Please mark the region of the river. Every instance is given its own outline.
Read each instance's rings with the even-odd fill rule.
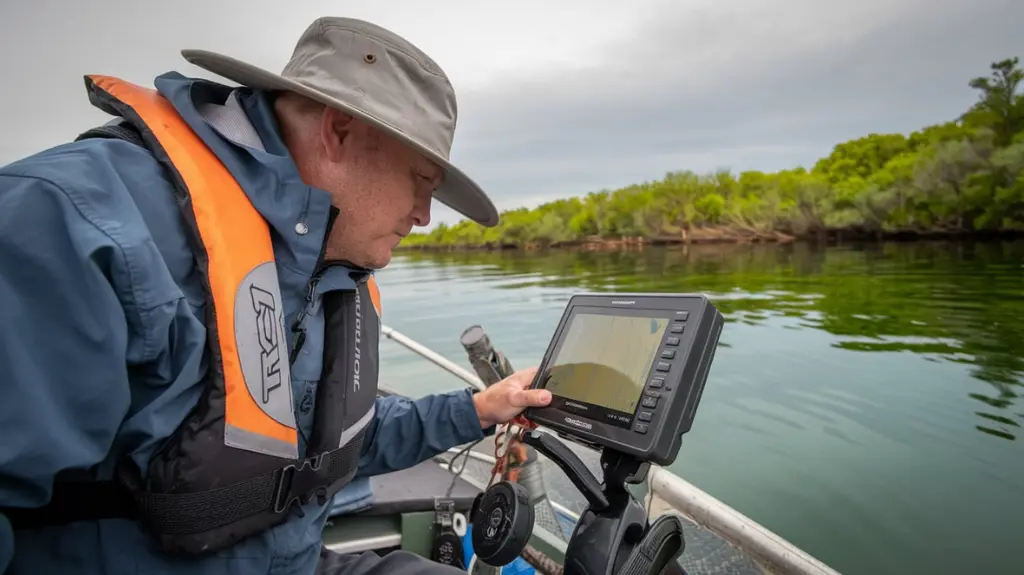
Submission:
[[[993,243],[918,242],[827,248],[800,243],[781,246],[694,246],[623,252],[471,253],[399,252],[380,276],[385,323],[468,367],[457,339],[464,328],[478,322],[518,368],[538,363],[570,295],[581,291],[706,292],[728,320],[696,418],[672,470],[844,573],[1022,573],[1020,545],[1024,538],[1024,372],[1024,241]],[[385,384],[412,395],[457,388],[458,380],[386,339],[381,348]]]

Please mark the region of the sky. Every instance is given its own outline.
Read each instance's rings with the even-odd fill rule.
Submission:
[[[82,76],[97,72],[145,84],[164,71],[222,80],[182,60],[181,48],[217,50],[274,71],[282,69],[302,31],[319,15],[348,16],[372,21],[409,39],[441,65],[457,91],[459,117],[451,158],[489,193],[499,210],[534,206],[550,200],[662,178],[669,170],[777,170],[812,165],[837,143],[874,132],[910,132],[922,126],[954,118],[977,99],[967,80],[988,73],[990,62],[1024,54],[1024,3],[1017,0],[639,0],[579,0],[495,2],[390,0],[302,1],[285,8],[281,0],[177,0],[165,3],[118,0],[0,0],[0,74],[7,86],[0,94],[0,164],[62,142],[108,118],[87,102]],[[461,219],[455,212],[436,202],[432,225]]]

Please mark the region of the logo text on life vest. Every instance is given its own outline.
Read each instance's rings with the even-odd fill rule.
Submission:
[[[360,388],[360,367],[361,355],[362,333],[362,306],[360,294],[360,289],[355,289],[355,344],[353,367],[353,391],[358,391]]]
[[[237,343],[239,360],[246,387],[256,406],[270,418],[289,427],[295,427],[295,422],[289,365],[284,345],[286,341],[282,302],[276,269],[273,262],[263,262],[250,271],[238,287],[235,305],[235,336]]]
[[[255,285],[250,285],[250,291],[253,308],[256,315],[256,326],[259,331],[258,335],[261,352],[260,358],[262,367],[261,397],[263,405],[269,403],[271,393],[281,387],[282,383],[280,368],[280,342],[276,325],[281,318],[276,312],[273,294]]]

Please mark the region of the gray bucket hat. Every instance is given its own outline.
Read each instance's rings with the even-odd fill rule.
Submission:
[[[473,221],[491,227],[498,223],[498,213],[492,202],[477,184],[449,161],[457,116],[457,104],[453,88],[445,74],[433,60],[405,39],[379,26],[363,21],[349,18],[323,17],[313,22],[301,36],[288,63],[279,75],[225,55],[203,50],[183,50],[182,55],[190,63],[247,87],[258,89],[295,92],[364,120],[422,153],[440,166],[446,175],[435,193],[437,199]]]

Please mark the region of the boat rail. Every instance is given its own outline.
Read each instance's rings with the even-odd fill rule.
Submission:
[[[761,564],[769,572],[784,575],[838,575],[838,572],[777,534],[663,467],[651,464],[648,480],[651,497],[659,499],[666,506],[739,548]],[[390,327],[382,326],[382,335],[430,361],[475,388],[485,389],[483,382],[472,372],[420,343]],[[471,453],[472,457],[494,460],[486,455]]]

